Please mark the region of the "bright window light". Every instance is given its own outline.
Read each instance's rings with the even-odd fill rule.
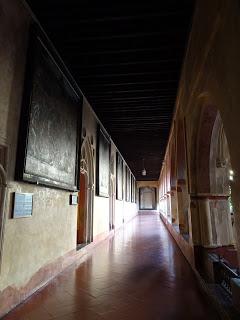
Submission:
[[[229,170],[229,180],[232,181],[234,180],[234,171],[233,170]]]

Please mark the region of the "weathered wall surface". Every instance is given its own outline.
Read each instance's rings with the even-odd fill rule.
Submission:
[[[31,18],[26,9],[19,0],[0,0],[0,128],[0,147],[4,146],[7,151],[7,165],[6,169],[8,180],[7,195],[5,211],[5,225],[3,239],[2,261],[0,275],[0,316],[24,299],[74,260],[76,253],[77,207],[69,205],[69,192],[14,181],[14,176],[16,157],[17,141],[19,121],[21,107],[28,38],[28,29]],[[107,236],[109,232],[109,199],[94,196],[93,229],[93,238],[97,240],[99,235]],[[33,215],[29,218],[11,219],[13,193],[17,191],[33,193]],[[83,109],[83,127],[92,144],[93,152],[96,158],[96,131],[97,121],[87,102],[84,98]],[[126,215],[126,221],[137,213],[136,204],[127,204],[124,211],[121,203],[121,209],[116,211],[118,226],[122,226],[122,216]],[[94,157],[94,178],[96,161]]]
[[[8,185],[5,212],[5,227],[3,241],[2,261],[0,277],[0,297],[1,303],[0,312],[6,308],[17,303],[27,295],[27,290],[32,291],[34,287],[42,283],[55,274],[50,266],[52,262],[68,253],[75,248],[76,228],[76,207],[69,205],[69,192],[40,187],[14,181],[14,174],[16,157],[17,139],[20,111],[21,107],[26,53],[30,18],[20,1],[12,1],[0,0],[0,7],[0,100],[0,144],[6,147],[8,156],[7,167]],[[33,193],[34,200],[33,205],[33,214],[32,218],[11,219],[12,203],[12,196],[15,191]],[[42,276],[42,269],[47,267],[46,276]],[[35,276],[33,283],[29,285],[33,276]],[[28,290],[22,289],[29,284]],[[11,291],[11,298],[7,297]],[[19,288],[22,292],[16,293]],[[15,297],[12,296],[15,290]],[[58,269],[61,270],[61,264]]]
[[[186,239],[190,247],[194,244],[209,245],[214,242],[207,235],[212,226],[213,220],[216,222],[222,235],[217,241],[224,245],[232,244],[229,230],[225,236],[223,231],[229,229],[229,223],[223,209],[226,204],[221,205],[226,194],[218,194],[203,188],[209,178],[210,167],[202,167],[206,161],[202,158],[210,155],[210,145],[208,127],[211,123],[211,116],[216,110],[222,121],[228,144],[231,164],[234,173],[234,180],[231,185],[234,208],[234,217],[237,237],[235,241],[240,251],[240,164],[239,159],[240,155],[239,142],[240,134],[239,130],[240,108],[240,92],[238,88],[240,81],[240,63],[239,59],[240,53],[239,37],[240,27],[240,1],[215,0],[211,1],[201,0],[197,1],[190,38],[181,77],[173,125],[165,158],[165,164],[162,170],[160,183],[163,187],[160,196],[165,203],[169,193],[173,198],[175,193],[179,194],[184,190],[188,197],[187,212],[189,232]],[[177,176],[179,168],[175,143],[178,143],[178,129],[182,121],[184,122],[185,140],[186,147],[180,144],[178,148],[183,148],[186,155],[185,165],[187,172],[186,180],[176,181],[175,185],[171,184],[169,176]],[[175,158],[175,163],[172,167],[167,157]],[[178,205],[178,217],[184,207]],[[208,203],[215,202],[214,212]],[[225,219],[224,224],[221,219]]]

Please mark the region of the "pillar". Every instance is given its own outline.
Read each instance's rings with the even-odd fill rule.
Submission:
[[[212,230],[211,215],[209,203],[209,199],[204,197],[198,199],[199,215],[200,219],[200,223],[201,235],[202,245],[206,247],[214,247]]]
[[[171,203],[171,208],[172,220],[172,224],[177,225],[179,224],[178,211],[177,196],[177,192],[176,187],[171,187],[171,199],[170,197]]]

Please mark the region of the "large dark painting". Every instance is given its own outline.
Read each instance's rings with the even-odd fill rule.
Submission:
[[[18,155],[16,174],[17,179],[60,188],[70,190],[77,190],[78,186],[79,158],[78,154],[79,150],[79,137],[81,118],[82,99],[76,92],[50,52],[37,34],[33,33],[31,37],[28,56],[24,95],[20,127]]]
[[[123,160],[118,152],[116,154],[116,181],[117,179],[116,188],[116,198],[119,200],[123,200]]]
[[[137,201],[137,183],[135,179],[135,184],[134,189],[135,187],[134,199],[135,204]]]
[[[133,175],[131,175],[131,202],[135,202],[135,179]]]
[[[126,169],[125,184],[125,188],[126,190],[125,195],[125,199],[128,203],[130,200],[130,193],[131,189],[130,176],[130,171],[126,165]]]
[[[109,197],[109,181],[110,159],[110,142],[108,138],[101,128],[99,126],[97,136],[98,136],[97,155],[97,164],[96,185],[96,191],[97,195],[105,197]]]

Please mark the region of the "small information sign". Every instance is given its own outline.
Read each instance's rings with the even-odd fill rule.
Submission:
[[[69,200],[69,204],[72,205],[77,205],[78,203],[78,196],[75,194],[71,194]]]
[[[29,193],[15,193],[14,196],[13,219],[14,218],[28,217],[32,216],[33,198],[33,194]]]

